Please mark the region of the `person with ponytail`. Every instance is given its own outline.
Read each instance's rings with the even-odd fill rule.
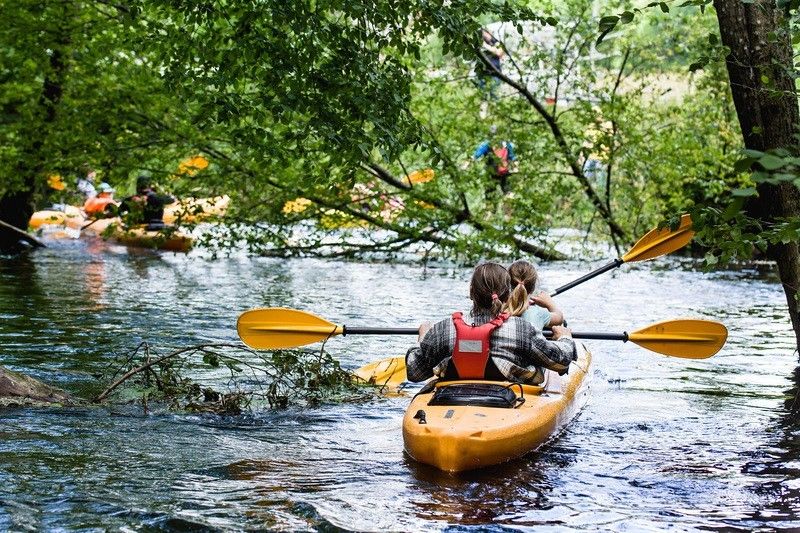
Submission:
[[[540,330],[563,324],[564,320],[563,312],[559,309],[551,297],[546,293],[534,294],[538,278],[537,270],[531,262],[520,260],[513,263],[508,269],[512,284],[512,290],[504,310],[511,316],[519,316],[530,322]]]
[[[460,311],[449,317],[434,324],[424,323],[419,327],[419,345],[409,349],[406,355],[407,374],[409,381],[423,381],[435,375],[444,379],[481,379],[540,384],[544,381],[544,370],[549,369],[563,375],[568,371],[569,363],[577,359],[577,351],[569,329],[558,325],[553,326],[553,339],[547,340],[541,331],[520,316],[511,316],[504,310],[512,291],[512,280],[507,269],[498,263],[486,262],[475,268],[470,284],[470,297],[472,301],[471,324],[466,323]]]

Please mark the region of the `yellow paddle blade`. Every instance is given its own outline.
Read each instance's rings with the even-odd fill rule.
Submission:
[[[237,322],[237,330],[240,337],[245,344],[254,349],[276,349],[297,347],[325,340],[332,336],[343,334],[343,328],[327,321],[315,315],[300,310],[285,308],[261,308],[247,311],[241,314]]]
[[[654,258],[670,253],[683,247],[691,240],[694,235],[690,215],[684,214],[681,218],[680,224],[678,228],[674,230],[669,228],[653,229],[641,238],[621,259],[626,262],[640,261]]]
[[[710,357],[717,353],[725,343],[728,332],[724,325],[715,321],[696,319],[678,319],[656,323],[629,334],[629,340],[643,347],[661,354],[690,359],[702,359]]]
[[[367,382],[382,386],[393,388],[399,387],[403,382],[407,381],[405,357],[395,357],[380,360],[366,365],[353,371],[353,374]]]

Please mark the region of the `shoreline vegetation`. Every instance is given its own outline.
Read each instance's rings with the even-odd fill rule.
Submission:
[[[77,181],[93,176],[129,196],[140,171],[149,173],[159,189],[179,197],[230,195],[233,204],[224,224],[205,242],[221,249],[244,245],[251,254],[324,255],[358,258],[377,252],[391,255],[415,246],[469,263],[498,251],[545,260],[565,258],[547,239],[550,227],[569,227],[606,242],[619,253],[646,229],[691,213],[706,264],[715,265],[758,254],[776,261],[800,347],[800,200],[797,132],[800,122],[793,61],[796,6],[764,1],[751,4],[730,0],[651,3],[632,8],[574,0],[559,5],[470,1],[456,5],[377,2],[368,14],[355,4],[223,4],[198,14],[191,6],[153,1],[131,9],[123,5],[47,4],[24,0],[6,9],[7,29],[0,38],[3,49],[15,51],[2,66],[5,83],[0,89],[6,120],[0,127],[6,149],[0,155],[0,220],[24,231],[35,207],[77,202]],[[19,234],[0,227],[0,250],[18,248]],[[366,238],[349,240],[346,232],[365,228]],[[302,236],[293,233],[297,223],[313,228]]]

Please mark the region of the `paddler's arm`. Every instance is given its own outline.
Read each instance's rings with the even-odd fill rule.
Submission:
[[[550,327],[558,325],[562,325],[564,321],[564,317],[563,313],[549,294],[543,292],[531,297],[530,302],[547,310],[550,314],[550,320],[546,326]]]
[[[552,328],[554,335],[552,340],[548,340],[538,331],[531,327],[531,330],[535,333],[531,337],[532,343],[530,353],[532,359],[531,364],[552,370],[562,375],[566,373],[571,362],[577,360],[577,352],[574,340],[571,338],[571,329],[561,326],[553,326]]]
[[[430,323],[423,323],[419,329],[419,345],[408,349],[406,356],[406,370],[408,381],[417,382],[426,380],[433,376],[433,369],[446,357],[450,356],[447,327],[447,321],[439,321],[431,327]]]

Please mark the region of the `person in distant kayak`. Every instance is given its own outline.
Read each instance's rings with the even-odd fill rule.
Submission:
[[[564,314],[558,307],[549,294],[543,292],[535,293],[538,278],[538,274],[533,264],[524,260],[520,260],[513,263],[508,269],[513,288],[504,309],[510,316],[519,316],[533,324],[539,331],[554,326],[562,325],[564,321]]]
[[[96,173],[94,170],[85,165],[84,164],[84,169],[86,172],[85,177],[78,178],[76,187],[78,191],[85,199],[89,199],[95,197],[97,193],[94,183],[95,183]]]
[[[481,379],[510,381],[540,385],[544,380],[544,368],[565,375],[571,362],[577,360],[577,351],[569,329],[562,326],[553,326],[553,340],[547,340],[539,329],[521,317],[510,316],[502,311],[512,291],[511,276],[503,266],[491,261],[477,266],[470,282],[470,297],[473,303],[471,314],[472,324],[466,324],[460,311],[431,326],[428,322],[419,327],[419,345],[409,349],[406,355],[407,376],[410,381],[423,381],[435,375],[444,379]]]
[[[108,183],[102,182],[97,189],[97,195],[86,200],[83,206],[83,210],[87,215],[94,216],[108,215],[113,213],[116,209],[117,203],[113,197],[114,189]]]
[[[147,230],[157,230],[165,227],[163,219],[165,206],[174,202],[175,198],[166,194],[158,193],[154,188],[150,174],[142,172],[137,178],[137,193],[123,200],[119,209],[120,213],[128,224],[147,224]]]

